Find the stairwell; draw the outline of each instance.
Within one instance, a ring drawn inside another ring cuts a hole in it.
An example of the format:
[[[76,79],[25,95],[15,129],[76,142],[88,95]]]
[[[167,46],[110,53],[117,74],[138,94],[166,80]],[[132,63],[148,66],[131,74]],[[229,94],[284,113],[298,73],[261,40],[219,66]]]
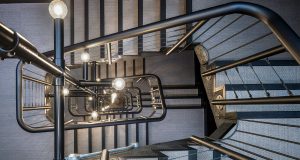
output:
[[[65,143],[66,155],[70,153],[89,153],[105,149],[123,147],[137,141],[141,147],[124,153],[112,154],[111,159],[204,159],[231,159],[226,155],[183,138],[193,135],[203,137],[213,143],[232,150],[254,159],[299,159],[299,127],[298,123],[300,114],[297,102],[279,102],[273,105],[274,99],[270,99],[265,102],[252,102],[259,98],[279,98],[283,96],[288,96],[295,100],[299,95],[299,65],[285,50],[276,55],[241,64],[208,75],[204,73],[264,51],[281,44],[265,25],[252,17],[239,14],[233,14],[211,19],[200,29],[173,54],[166,57],[163,53],[172,46],[188,31],[191,24],[184,25],[110,43],[112,55],[112,64],[108,64],[109,60],[108,49],[105,45],[84,50],[90,53],[92,61],[97,61],[97,75],[100,79],[147,74],[154,74],[160,77],[168,111],[167,117],[161,122],[142,123],[85,129],[69,130],[65,132]],[[161,0],[160,2],[147,0],[130,0],[126,1],[118,0],[109,1],[105,0],[94,1],[90,0],[70,0],[66,2],[70,8],[70,15],[66,20],[65,43],[69,45],[118,32],[187,13],[200,8],[197,1],[185,1],[179,1]],[[50,133],[41,133],[39,147],[17,151],[15,156],[5,154],[19,143],[0,149],[6,159],[17,159],[27,151],[28,156],[23,158],[34,159],[30,155],[40,151],[40,155],[36,155],[36,159],[51,157],[48,152],[53,140],[44,137],[52,137]],[[77,79],[82,79],[80,51],[65,54],[66,64]],[[25,134],[29,145],[37,139],[13,126],[3,125],[7,128],[0,134],[15,133]],[[146,113],[151,106],[151,99],[148,93],[142,93],[142,98]],[[0,122],[4,122],[14,116],[14,110],[9,109],[9,114],[3,111]],[[272,5],[267,2],[258,2],[271,7],[281,14],[280,8],[295,8],[290,5],[282,6]],[[208,118],[214,118],[218,129],[208,137],[209,125],[213,125]],[[213,112],[213,117],[206,117],[208,106],[204,96],[206,92]],[[101,119],[130,117],[135,115],[116,115],[102,116]],[[44,51],[51,50],[51,42],[49,46],[36,42]],[[9,66],[7,72],[14,72],[14,65],[1,62],[3,66]],[[290,12],[284,12],[283,16],[288,22],[292,21],[289,16]],[[210,8],[215,2],[206,2],[202,4]],[[47,5],[35,4],[37,8],[46,8]],[[3,97],[11,97],[14,93],[8,92]],[[293,28],[299,22],[291,22]],[[14,105],[9,99],[8,106]],[[29,34],[26,30],[20,30],[24,33]],[[6,136],[1,136],[4,143]],[[9,22],[13,27],[15,22]],[[9,139],[15,141],[19,138]]]

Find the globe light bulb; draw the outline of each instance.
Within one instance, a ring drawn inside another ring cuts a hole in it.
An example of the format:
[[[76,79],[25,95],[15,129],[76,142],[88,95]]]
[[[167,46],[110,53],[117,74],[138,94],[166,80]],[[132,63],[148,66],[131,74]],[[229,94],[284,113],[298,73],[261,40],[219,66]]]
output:
[[[95,119],[98,117],[98,113],[95,111],[94,110],[91,114],[91,116],[94,120]]]
[[[90,95],[88,98],[89,101],[92,101],[93,99],[92,95],[91,97]]]
[[[113,102],[115,101],[117,97],[117,93],[112,93],[111,96],[111,103],[115,103]]]
[[[100,78],[96,78],[96,81],[99,82],[102,80]]]
[[[49,5],[49,12],[53,19],[64,19],[66,16],[68,12],[68,9],[65,3],[61,0],[53,0]]]
[[[84,62],[88,62],[90,60],[90,56],[89,53],[85,52],[84,51],[81,55],[81,60]]]
[[[117,90],[121,90],[125,88],[126,83],[124,79],[122,78],[115,78],[117,79],[113,80],[112,85],[112,87],[116,89]]]
[[[69,94],[69,90],[67,88],[63,88],[63,95],[66,96]]]

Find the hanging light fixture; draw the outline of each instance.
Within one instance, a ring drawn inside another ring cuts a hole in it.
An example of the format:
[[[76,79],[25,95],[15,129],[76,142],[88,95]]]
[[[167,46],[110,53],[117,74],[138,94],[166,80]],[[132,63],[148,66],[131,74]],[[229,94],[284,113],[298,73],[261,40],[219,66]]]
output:
[[[121,90],[125,88],[126,83],[124,79],[122,78],[117,78],[115,79],[114,79],[112,83],[112,87],[116,89],[117,90]]]
[[[89,101],[92,101],[93,99],[92,95],[91,97],[90,95],[88,98]]]
[[[112,93],[111,96],[111,103],[114,103],[117,97],[117,93]]]
[[[91,116],[93,119],[97,119],[98,117],[98,113],[95,111],[94,110],[91,114]]]
[[[49,5],[49,12],[53,19],[64,19],[66,16],[68,12],[67,6],[66,5],[63,1],[59,0],[53,0]]]
[[[90,54],[87,52],[83,52],[81,55],[81,60],[84,62],[88,62],[90,59]]]
[[[65,88],[63,88],[63,95],[65,96],[69,95],[69,89]]]
[[[83,62],[88,62],[90,59],[90,54],[88,52],[85,52],[81,53],[80,57]]]

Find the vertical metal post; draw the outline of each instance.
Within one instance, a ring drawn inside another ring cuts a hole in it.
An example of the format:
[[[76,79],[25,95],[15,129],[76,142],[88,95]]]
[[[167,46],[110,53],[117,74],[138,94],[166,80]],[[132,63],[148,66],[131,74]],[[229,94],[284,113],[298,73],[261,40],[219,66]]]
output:
[[[121,32],[123,29],[123,0],[118,0],[118,32]],[[121,41],[118,41],[118,55],[123,55],[123,40],[119,40]]]
[[[166,0],[160,0],[160,19],[161,21],[166,19]],[[162,29],[160,33],[161,47],[161,48],[165,48],[167,44],[166,43],[166,29]]]
[[[89,70],[88,62],[83,62],[83,75],[82,73],[83,77],[83,80],[86,80],[87,82],[89,74],[88,71],[89,73],[88,68]]]
[[[143,0],[138,0],[138,26],[142,26],[143,24]],[[138,37],[138,54],[140,55],[143,50],[143,36],[141,35],[139,36]]]
[[[75,25],[74,12],[74,0],[71,0],[70,3],[70,44],[73,45],[75,41],[75,37],[74,35],[75,31],[75,27],[74,23]],[[74,52],[71,52],[70,57],[72,66],[75,62],[75,56]]]
[[[92,62],[91,63],[91,81],[96,81],[97,77],[97,63],[98,62],[94,61]]]
[[[107,43],[106,46],[107,56],[108,60],[108,64],[111,65],[112,64],[112,60],[111,49],[111,43]]]
[[[94,81],[95,82],[97,78],[97,62],[95,61],[94,60],[91,64],[91,81]],[[97,97],[94,97],[93,100],[93,109],[95,112],[97,105]],[[97,91],[97,87],[93,87],[94,92],[96,93]]]
[[[74,12],[74,0],[71,0],[70,3],[70,10],[69,8],[70,12],[70,43],[71,45],[74,44],[75,40],[75,36],[74,35],[75,31],[75,27],[74,23],[75,25]],[[78,134],[77,129],[74,129],[74,153],[78,153]],[[75,57],[74,52],[71,52],[70,56],[71,56],[70,58],[72,66],[75,62]]]
[[[104,36],[105,34],[105,11],[104,0],[100,0],[100,36]],[[106,46],[102,45],[100,47],[100,58],[105,58],[105,47]]]
[[[186,14],[191,14],[192,12],[192,5],[193,1],[191,0],[186,0]],[[192,27],[193,26],[192,23],[188,23],[190,24],[186,24],[186,32],[187,34]],[[190,36],[191,37],[188,37],[186,42],[188,45],[191,41],[192,43],[192,36]]]
[[[128,124],[126,124],[125,127],[125,145],[128,146],[129,144],[129,133]],[[126,62],[125,60],[123,65],[125,66],[123,66],[124,72],[124,77],[128,76],[127,75],[126,69],[127,67]],[[126,113],[125,117],[126,115],[126,120],[128,117],[128,113]]]
[[[63,160],[64,158],[64,95],[62,94],[64,83],[64,78],[65,77],[61,76],[59,77],[55,77],[54,80],[54,95],[55,93],[54,100],[54,115],[55,119],[54,126],[55,129],[54,134],[54,160]],[[64,54],[63,47],[64,49],[64,36],[63,19],[54,19],[54,48],[55,52],[54,59],[55,64],[60,67],[64,70],[65,69]]]

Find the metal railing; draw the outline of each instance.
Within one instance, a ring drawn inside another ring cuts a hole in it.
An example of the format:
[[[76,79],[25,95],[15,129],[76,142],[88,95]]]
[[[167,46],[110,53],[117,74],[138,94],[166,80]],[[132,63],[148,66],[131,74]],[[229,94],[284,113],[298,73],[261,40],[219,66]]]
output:
[[[166,108],[161,83],[159,77],[150,74],[148,75],[132,76],[128,77],[124,77],[125,81],[132,83],[135,91],[137,91],[136,107],[131,106],[126,108],[127,110],[121,110],[109,112],[98,112],[102,115],[127,114],[141,114],[132,118],[125,118],[121,119],[117,118],[113,119],[109,118],[100,120],[100,119],[90,121],[80,120],[82,121],[73,120],[73,118],[66,120],[65,124],[65,128],[68,130],[74,129],[89,128],[109,126],[118,125],[138,123],[151,122],[160,121],[164,119],[166,115]],[[40,83],[45,86],[50,87],[51,83],[45,80],[40,80],[23,74],[24,70],[24,64],[21,60],[17,66],[16,73],[17,94],[16,98],[17,106],[17,120],[20,126],[25,130],[29,132],[48,132],[54,130],[53,123],[53,114],[52,110],[53,102],[51,105],[51,97],[49,92],[43,93],[36,92],[38,93],[31,92],[26,94],[26,90],[29,90],[24,87],[23,83],[30,80],[35,83]],[[148,86],[149,92],[152,94],[152,98],[155,103],[152,104],[152,112],[147,115],[141,113],[142,109],[142,104],[140,94],[140,89],[137,89],[139,84],[143,82],[148,82]],[[45,120],[48,122],[47,125],[43,125],[35,126],[36,123],[27,124],[24,120],[24,112],[32,109],[32,108],[41,110],[46,113],[41,114],[37,114],[45,118],[43,122],[38,122],[43,124]],[[43,98],[47,99],[46,107],[37,107],[33,104],[28,110],[29,106],[24,106],[24,96],[29,95],[28,94],[33,96],[38,95]],[[74,116],[79,116],[83,117],[92,115],[87,109],[87,113],[81,114],[77,114],[71,111],[70,114]],[[99,87],[100,91],[96,93],[102,93],[103,88],[108,88],[105,84],[103,87]],[[101,86],[101,82],[90,82],[97,86],[97,85]],[[105,79],[106,83],[114,79]],[[131,109],[136,108],[135,111]],[[70,85],[74,85],[71,82]],[[46,96],[40,96],[44,94]],[[47,90],[51,88],[46,88]]]
[[[209,148],[217,151],[221,153],[222,154],[227,155],[231,158],[239,160],[249,160],[253,159],[249,157],[241,154],[229,149],[209,141],[210,140],[207,140],[200,138],[196,136],[193,136],[189,138],[194,142],[198,144]]]
[[[65,47],[65,51],[68,53],[81,49],[91,48],[113,42],[128,38],[135,37],[173,27],[195,22],[200,25],[194,26],[199,28],[202,26],[201,22],[207,22],[212,19],[220,17],[207,29],[200,34],[195,40],[216,24],[220,22],[222,18],[230,14],[238,14],[251,16],[258,20],[234,34],[211,47],[208,50],[215,48],[232,38],[254,26],[260,22],[262,22],[269,28],[271,32],[248,42],[240,46],[222,54],[214,58],[214,60],[218,58],[267,36],[273,34],[280,41],[281,45],[266,50],[245,58],[240,61],[213,69],[209,69],[203,72],[201,76],[205,77],[210,76],[223,71],[230,82],[226,70],[235,68],[242,81],[242,77],[239,72],[237,66],[250,63],[259,59],[266,58],[265,60],[273,70],[290,96],[276,97],[253,98],[248,88],[246,89],[249,96],[247,99],[221,100],[212,99],[211,104],[214,105],[240,104],[267,104],[290,103],[300,103],[300,96],[294,96],[286,86],[284,82],[270,63],[267,57],[275,55],[283,52],[288,51],[295,60],[300,64],[300,38],[280,16],[271,10],[262,6],[250,3],[242,2],[234,2],[195,12],[191,14],[176,17],[166,20],[149,24],[117,33],[97,38]],[[15,55],[1,53],[0,56],[5,58],[9,56],[16,57],[26,62],[33,64],[47,72],[57,76],[63,76],[73,85],[90,94],[95,95],[96,93],[54,64],[48,57],[53,55],[54,51],[50,51],[42,54],[24,38],[17,33],[6,27],[0,23],[0,36],[1,42],[0,47],[10,48],[6,46],[14,46],[9,52],[15,51]],[[160,81],[157,76],[149,75],[156,80],[156,86],[152,88],[151,94],[154,98],[151,104],[154,110],[150,115],[124,119],[106,120],[99,122],[83,122],[79,124],[68,123],[65,129],[75,129],[97,127],[112,125],[147,122],[158,121],[163,119],[166,114],[165,104]],[[53,126],[43,127],[36,127],[30,126],[24,122],[23,111],[27,109],[23,105],[23,78],[39,84],[39,80],[24,76],[22,73],[23,64],[21,61],[17,68],[17,120],[21,127],[27,131],[32,132],[38,132],[53,131]],[[225,153],[226,154],[239,159],[251,159],[239,154],[200,140],[194,137],[197,142]],[[176,44],[169,51],[173,51],[198,29],[194,28]],[[159,118],[150,118],[156,114],[156,108],[163,110]],[[188,47],[193,43],[188,43],[181,51]],[[148,75],[131,77],[133,78],[140,78]],[[230,25],[239,19],[239,17],[226,26]],[[209,66],[207,64],[203,64],[204,68]],[[42,82],[43,85],[47,85],[47,83]],[[211,38],[210,36],[205,42]],[[215,34],[218,34],[222,29]]]

